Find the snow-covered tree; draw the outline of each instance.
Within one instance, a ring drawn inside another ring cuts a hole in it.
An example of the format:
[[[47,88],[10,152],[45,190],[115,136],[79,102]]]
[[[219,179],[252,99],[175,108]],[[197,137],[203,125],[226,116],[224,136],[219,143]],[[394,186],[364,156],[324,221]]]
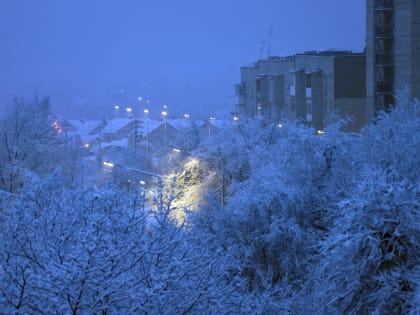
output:
[[[337,204],[336,213],[332,213],[334,222],[328,237],[321,242],[320,271],[318,275],[322,280],[317,287],[317,293],[326,300],[326,312],[343,312],[347,314],[405,314],[418,311],[418,297],[415,292],[418,288],[420,254],[420,227],[420,205],[419,201],[420,191],[420,159],[420,119],[419,104],[401,102],[392,112],[380,115],[376,124],[366,129],[362,134],[362,140],[357,147],[359,154],[353,155],[354,167],[353,185],[348,187],[349,194]]]
[[[2,162],[0,166],[0,188],[10,192],[15,192],[21,189],[24,183],[26,176],[31,172],[44,174],[56,167],[59,157],[59,146],[58,146],[61,129],[51,117],[49,101],[46,99],[40,101],[36,99],[31,102],[27,102],[22,99],[16,99],[14,103],[9,109],[6,115],[0,122],[0,159]]]

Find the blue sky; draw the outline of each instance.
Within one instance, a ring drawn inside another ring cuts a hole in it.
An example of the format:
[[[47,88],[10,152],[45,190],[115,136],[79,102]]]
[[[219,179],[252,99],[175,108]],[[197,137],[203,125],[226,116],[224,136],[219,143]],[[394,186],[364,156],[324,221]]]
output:
[[[152,112],[159,113],[163,104],[167,104],[169,114],[174,115],[190,112],[198,116],[215,115],[233,110],[234,102],[234,84],[239,81],[239,67],[251,64],[267,53],[267,43],[270,36],[270,55],[284,56],[307,50],[318,50],[338,48],[362,51],[365,43],[365,0],[321,0],[213,0],[209,1],[189,0],[67,0],[0,0],[0,112],[9,104],[14,96],[32,97],[36,94],[50,97],[54,111],[70,118],[81,117],[111,117],[114,104],[133,107],[138,113],[148,106]]]

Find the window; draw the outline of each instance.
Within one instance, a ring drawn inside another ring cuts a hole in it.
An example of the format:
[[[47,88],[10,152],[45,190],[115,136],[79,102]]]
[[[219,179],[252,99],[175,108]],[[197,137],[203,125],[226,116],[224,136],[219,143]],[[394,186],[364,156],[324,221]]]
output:
[[[295,88],[296,82],[296,77],[295,73],[291,73],[290,76],[290,94],[291,96],[295,96],[296,94],[296,86]]]
[[[308,121],[312,121],[312,102],[311,100],[307,100],[306,103],[306,120]]]

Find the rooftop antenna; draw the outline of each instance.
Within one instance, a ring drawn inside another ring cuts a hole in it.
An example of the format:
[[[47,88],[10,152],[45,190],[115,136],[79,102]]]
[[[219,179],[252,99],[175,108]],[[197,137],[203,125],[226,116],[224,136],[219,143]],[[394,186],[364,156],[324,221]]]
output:
[[[270,45],[272,34],[273,34],[273,30],[271,26],[270,25],[267,41],[267,58],[271,57],[270,56]]]
[[[265,41],[261,41],[260,44],[260,59],[261,61],[264,57],[264,51],[266,43]]]

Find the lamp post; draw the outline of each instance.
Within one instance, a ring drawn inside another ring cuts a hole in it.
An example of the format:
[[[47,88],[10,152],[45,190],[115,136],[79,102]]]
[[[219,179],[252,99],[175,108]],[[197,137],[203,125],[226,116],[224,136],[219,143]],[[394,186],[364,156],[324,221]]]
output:
[[[225,188],[224,169],[224,161],[220,158],[210,155],[205,154],[201,154],[197,156],[215,160],[219,163],[220,163],[221,175],[221,186],[220,201],[222,206],[224,205],[224,201],[225,197],[224,194]],[[177,153],[179,153],[183,151],[182,149],[177,148],[173,148],[172,150]]]
[[[111,162],[107,161],[104,161],[103,164],[105,167],[113,169],[114,167],[118,167],[128,171],[136,172],[142,174],[147,175],[151,177],[157,178],[158,182],[157,186],[158,190],[158,199],[159,203],[158,208],[159,210],[163,210],[163,183],[162,176],[158,174],[143,170],[134,168],[127,167],[119,164],[115,164]]]
[[[216,117],[215,116],[211,116],[209,117],[208,132],[210,138],[211,134],[211,128],[212,124],[211,122],[216,120]]]
[[[149,112],[149,109],[144,109],[144,111],[143,111],[146,117],[146,122],[147,128],[146,126],[147,130],[146,137],[147,145],[146,149],[147,157],[149,156],[149,114],[148,116]]]
[[[132,108],[131,107],[127,107],[126,110],[127,114],[129,118],[132,118]]]
[[[167,119],[166,121],[167,116],[167,112],[165,109],[163,112],[162,110],[162,114],[164,121],[164,143],[166,149],[167,147]],[[164,108],[167,108],[166,104],[165,106],[164,104]]]

